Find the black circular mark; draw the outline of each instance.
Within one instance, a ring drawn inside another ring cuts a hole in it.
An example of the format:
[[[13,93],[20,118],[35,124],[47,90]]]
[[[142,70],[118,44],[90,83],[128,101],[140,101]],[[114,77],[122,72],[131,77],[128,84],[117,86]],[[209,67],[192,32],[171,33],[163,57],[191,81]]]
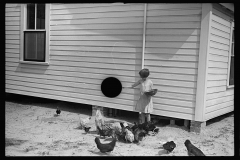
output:
[[[112,77],[107,77],[109,78],[104,79],[101,85],[101,90],[102,92],[106,97],[113,98],[117,96],[121,93],[122,89],[122,85],[120,81],[116,78]]]

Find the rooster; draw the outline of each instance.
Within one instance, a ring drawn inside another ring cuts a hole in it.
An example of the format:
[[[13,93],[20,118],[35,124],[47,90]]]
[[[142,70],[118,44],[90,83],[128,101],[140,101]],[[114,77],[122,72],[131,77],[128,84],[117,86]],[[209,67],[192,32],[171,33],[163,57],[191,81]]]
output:
[[[172,141],[168,142],[167,141],[164,145],[163,143],[163,147],[166,151],[167,150],[168,153],[172,152],[176,146],[176,144]]]
[[[189,156],[205,156],[205,154],[199,149],[192,144],[191,143],[189,140],[186,140],[185,143],[184,143],[188,151]]]
[[[113,136],[113,138],[112,142],[105,144],[103,144],[101,143],[99,138],[97,137],[95,138],[95,142],[97,146],[97,147],[100,151],[100,152],[104,153],[113,151],[114,148],[116,144],[116,139],[117,141],[116,136]]]
[[[143,137],[147,136],[146,135],[146,131],[142,129],[137,128],[134,132],[134,138],[137,143],[140,141],[142,141]]]
[[[99,127],[101,129],[103,129],[104,123],[105,125],[104,119],[99,109],[98,111],[97,109],[96,113],[95,122],[96,128]]]
[[[89,122],[91,118],[92,117],[88,117],[86,118],[82,119],[84,118],[80,118],[79,127],[79,128],[84,129],[82,128],[86,127]]]
[[[132,143],[134,141],[134,137],[133,133],[129,130],[125,128],[126,135],[125,136],[126,141],[128,141]]]

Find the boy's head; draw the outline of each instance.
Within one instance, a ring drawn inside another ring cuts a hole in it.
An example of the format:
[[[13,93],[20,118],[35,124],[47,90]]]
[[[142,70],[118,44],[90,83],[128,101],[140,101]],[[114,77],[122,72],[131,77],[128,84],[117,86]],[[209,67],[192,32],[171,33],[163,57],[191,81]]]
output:
[[[148,69],[144,68],[145,69],[140,70],[139,74],[141,78],[147,78],[148,77],[150,73]]]

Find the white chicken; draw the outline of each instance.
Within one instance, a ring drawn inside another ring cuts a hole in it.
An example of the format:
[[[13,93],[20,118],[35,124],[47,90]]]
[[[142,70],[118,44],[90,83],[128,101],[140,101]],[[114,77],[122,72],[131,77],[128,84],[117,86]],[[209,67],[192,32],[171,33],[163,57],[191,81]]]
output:
[[[92,118],[90,117],[86,117],[88,118],[80,118],[79,124],[79,128],[82,129],[85,127],[87,127],[87,123],[88,124],[90,119]]]
[[[111,129],[112,129],[116,132],[114,133],[120,134],[122,132],[122,128],[119,122],[113,122],[115,123],[111,124]]]
[[[100,110],[97,110],[96,112],[95,121],[96,129],[97,127],[97,126],[102,130],[105,123],[104,118],[101,113]]]
[[[126,129],[125,130],[126,133],[125,138],[126,140],[132,143],[134,140],[134,136],[132,132],[130,130]]]

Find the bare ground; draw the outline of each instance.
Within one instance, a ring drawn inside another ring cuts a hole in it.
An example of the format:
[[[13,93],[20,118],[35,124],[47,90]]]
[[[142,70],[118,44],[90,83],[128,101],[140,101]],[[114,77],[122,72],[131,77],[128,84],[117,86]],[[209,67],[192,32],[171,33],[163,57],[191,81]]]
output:
[[[57,101],[24,96],[19,97],[13,96],[7,98],[5,105],[5,155],[8,156],[187,156],[187,151],[184,145],[185,140],[188,139],[197,147],[201,149],[207,156],[234,156],[234,114],[231,113],[226,116],[222,116],[214,119],[207,122],[207,126],[201,134],[192,133],[182,126],[165,124],[160,120],[158,126],[160,129],[158,134],[154,136],[152,135],[148,136],[139,144],[118,142],[112,152],[107,154],[102,153],[98,150],[94,141],[94,137],[100,137],[96,134],[96,130],[94,121],[95,117],[92,117],[90,122],[91,130],[87,135],[85,131],[77,128],[80,116],[83,118],[91,115],[91,107],[74,103]],[[136,114],[127,113],[123,117],[112,118],[106,117],[106,121],[111,122],[120,121],[124,121],[130,124],[137,120]],[[172,153],[167,154],[161,147],[160,143],[168,140],[174,140],[177,146]],[[62,112],[59,116],[55,116],[56,106],[59,106]],[[101,143],[106,143],[112,140],[110,137],[101,139]]]

